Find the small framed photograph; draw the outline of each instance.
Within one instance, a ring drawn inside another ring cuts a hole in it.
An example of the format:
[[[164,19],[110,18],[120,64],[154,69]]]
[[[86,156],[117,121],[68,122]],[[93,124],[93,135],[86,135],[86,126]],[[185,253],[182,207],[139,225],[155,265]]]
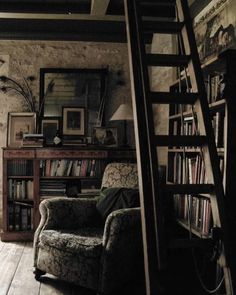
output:
[[[98,127],[95,127],[93,130],[93,143],[96,145],[100,145],[112,147],[117,147],[118,143],[117,136],[117,128]]]
[[[43,133],[46,145],[51,145],[53,144],[53,140],[56,134],[57,130],[61,129],[60,128],[60,123],[59,118],[51,117],[44,117],[41,122],[41,133]]]
[[[22,144],[23,134],[28,134],[37,132],[36,131],[36,113],[32,113],[28,112],[22,113],[21,113],[12,112],[8,113],[8,120],[7,141],[7,146],[10,147],[20,147]]]
[[[63,125],[63,135],[77,135],[81,136],[85,135],[85,109],[81,107],[63,107],[62,111]]]

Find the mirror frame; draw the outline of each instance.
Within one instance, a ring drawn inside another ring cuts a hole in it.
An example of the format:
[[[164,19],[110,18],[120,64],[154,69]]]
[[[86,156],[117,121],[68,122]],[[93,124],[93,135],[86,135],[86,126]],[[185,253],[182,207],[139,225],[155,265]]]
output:
[[[66,73],[70,74],[70,73],[74,74],[78,73],[79,74],[83,73],[88,74],[99,74],[101,78],[101,89],[99,97],[100,102],[99,103],[101,104],[102,98],[105,94],[106,96],[106,91],[107,85],[106,87],[108,72],[108,68],[91,69],[87,68],[40,68],[40,88],[39,105],[41,109],[41,111],[39,117],[40,125],[38,126],[41,126],[41,122],[44,117],[45,117],[44,112],[44,102],[45,80],[45,75],[49,73],[49,74],[54,73]],[[86,127],[86,133],[88,129],[88,123],[87,118],[85,123]],[[61,124],[62,122],[62,112],[61,114]],[[103,113],[102,122],[104,119],[104,115]],[[50,117],[47,114],[46,117]],[[100,123],[103,125],[103,122]],[[90,136],[92,135],[87,135]]]

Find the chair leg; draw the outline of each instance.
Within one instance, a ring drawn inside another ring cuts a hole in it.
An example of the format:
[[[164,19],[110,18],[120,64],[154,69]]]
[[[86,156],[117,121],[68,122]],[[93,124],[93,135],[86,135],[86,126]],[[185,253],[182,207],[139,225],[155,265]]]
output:
[[[35,278],[38,282],[39,281],[42,275],[46,274],[46,272],[41,270],[37,268],[36,267],[33,273],[35,274]]]

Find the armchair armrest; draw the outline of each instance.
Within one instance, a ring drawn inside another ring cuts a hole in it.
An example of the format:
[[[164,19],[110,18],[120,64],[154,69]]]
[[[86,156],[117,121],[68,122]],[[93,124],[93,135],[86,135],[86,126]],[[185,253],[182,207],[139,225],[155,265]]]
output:
[[[109,250],[115,246],[118,241],[123,238],[124,240],[126,235],[122,236],[120,235],[123,233],[127,233],[131,234],[131,231],[136,233],[138,235],[142,234],[141,233],[141,221],[140,208],[130,208],[126,209],[121,209],[114,211],[110,214],[109,215],[106,220],[103,238],[103,246],[108,250]]]
[[[115,284],[121,285],[126,282],[132,279],[133,275],[143,271],[143,251],[142,242],[141,219],[140,208],[131,208],[127,209],[121,209],[114,211],[108,216],[106,220],[103,238],[103,245],[102,264],[103,266],[100,273],[99,291],[106,293],[116,288]]]
[[[45,200],[40,203],[39,209],[41,216],[40,224],[35,232],[34,237],[34,260],[36,266],[36,262],[38,250],[39,238],[41,231],[48,229],[74,229],[85,226],[91,226],[98,225],[100,221],[99,216],[96,209],[96,198],[85,198],[81,199],[75,198],[69,198],[62,197],[58,198],[50,199]]]

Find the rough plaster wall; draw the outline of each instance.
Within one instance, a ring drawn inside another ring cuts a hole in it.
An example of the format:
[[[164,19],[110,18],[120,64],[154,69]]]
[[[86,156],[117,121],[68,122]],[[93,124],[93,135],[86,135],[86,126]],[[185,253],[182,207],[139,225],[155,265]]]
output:
[[[150,82],[152,90],[159,91],[169,91],[169,86],[173,80],[174,76],[173,68],[163,67],[153,67],[151,70],[151,80]],[[169,105],[154,105],[153,107],[155,130],[156,133],[163,135],[168,133],[168,125]],[[169,54],[173,53],[173,40],[171,35],[167,35],[155,34],[153,39],[151,51],[152,53]],[[160,165],[166,165],[167,161],[167,148],[162,148],[158,147],[158,160]]]
[[[0,56],[5,55],[9,55],[9,71],[8,75],[20,82],[22,77],[33,76],[37,79],[33,82],[32,89],[33,93],[38,99],[39,95],[39,72],[40,68],[52,67],[69,68],[105,68],[109,65],[109,82],[107,99],[105,113],[106,124],[110,126],[117,126],[120,137],[122,132],[121,125],[116,124],[115,122],[109,123],[109,119],[121,102],[125,102],[130,100],[130,87],[128,67],[128,61],[127,48],[126,44],[108,43],[72,42],[66,42],[52,41],[48,42],[40,41],[0,41]],[[0,93],[1,108],[0,109],[0,147],[6,147],[7,125],[7,116],[8,112],[17,112],[28,111],[21,98],[13,93],[9,94]],[[133,144],[133,131],[132,127],[128,134],[129,139]],[[0,194],[2,197],[2,180],[0,177]],[[0,207],[0,224],[1,226],[2,201]],[[2,167],[2,155],[0,155],[0,167]],[[7,74],[2,72],[0,67],[0,75]]]

